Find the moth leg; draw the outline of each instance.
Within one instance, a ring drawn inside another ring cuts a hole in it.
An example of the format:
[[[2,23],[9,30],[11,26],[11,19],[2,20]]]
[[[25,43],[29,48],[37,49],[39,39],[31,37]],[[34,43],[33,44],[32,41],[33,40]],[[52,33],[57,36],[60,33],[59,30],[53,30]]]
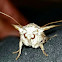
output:
[[[19,52],[19,50],[18,50],[15,52],[12,53],[15,54]]]
[[[51,38],[56,37],[58,35],[56,34],[48,38],[51,40]]]
[[[48,41],[49,39],[52,40],[50,39],[57,36],[57,34],[54,35],[50,37],[46,37],[44,41],[42,42],[44,43]]]
[[[18,57],[17,55],[16,60],[18,59],[21,53],[19,50]]]
[[[48,54],[46,54],[46,53],[43,49],[42,51],[45,56],[48,56]]]
[[[48,54],[46,54],[46,51],[45,53],[43,44],[40,44],[40,47],[42,51],[45,56],[48,56]]]
[[[18,59],[21,53],[22,46],[22,42],[20,40],[19,45],[19,51],[16,52],[19,52],[17,58],[16,56],[16,61]]]

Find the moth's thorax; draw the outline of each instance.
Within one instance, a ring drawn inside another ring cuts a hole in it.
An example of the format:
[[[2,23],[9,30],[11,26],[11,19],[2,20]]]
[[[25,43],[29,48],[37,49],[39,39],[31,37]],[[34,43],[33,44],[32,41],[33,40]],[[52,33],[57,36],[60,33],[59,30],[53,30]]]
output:
[[[31,47],[36,48],[40,46],[38,45],[42,42],[40,41],[43,41],[43,35],[45,35],[44,32],[40,31],[40,27],[37,25],[33,23],[29,24],[23,27],[24,30],[22,32],[20,38],[21,36],[21,41],[22,41],[24,45],[29,46],[33,46]]]

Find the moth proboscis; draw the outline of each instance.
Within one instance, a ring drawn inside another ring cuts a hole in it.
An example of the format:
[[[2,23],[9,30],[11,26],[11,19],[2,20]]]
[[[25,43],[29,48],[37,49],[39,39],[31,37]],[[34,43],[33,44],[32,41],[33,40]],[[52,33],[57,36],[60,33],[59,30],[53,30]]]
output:
[[[48,41],[46,40],[49,40],[51,38],[57,36],[55,35],[51,37],[47,37],[44,32],[45,31],[51,29],[49,28],[59,27],[57,26],[62,26],[62,25],[50,25],[51,24],[62,22],[62,20],[48,23],[48,24],[45,24],[45,25],[41,27],[36,24],[32,23],[26,24],[28,25],[23,26],[17,22],[14,18],[9,15],[4,13],[0,11],[0,14],[2,14],[10,18],[15,21],[18,25],[16,25],[12,24],[13,28],[14,26],[16,30],[17,29],[19,31],[20,35],[19,50],[15,52],[12,53],[19,53],[17,57],[16,56],[16,61],[18,59],[21,53],[21,51],[23,44],[27,46],[32,46],[30,47],[36,48],[40,47],[42,51],[45,56],[48,56],[48,54],[46,54],[43,44],[46,42]],[[48,26],[49,24],[50,26]]]

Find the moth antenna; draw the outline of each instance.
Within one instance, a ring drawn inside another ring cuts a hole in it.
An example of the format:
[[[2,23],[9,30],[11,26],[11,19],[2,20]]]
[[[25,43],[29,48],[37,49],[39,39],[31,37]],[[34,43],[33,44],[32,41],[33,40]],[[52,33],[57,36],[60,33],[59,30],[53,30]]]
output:
[[[21,24],[17,22],[14,18],[9,15],[5,13],[0,11],[0,14],[2,14],[8,17],[14,21],[19,25]]]
[[[52,26],[41,27],[44,31],[47,30],[51,29],[52,28],[62,26],[62,25],[50,25]]]
[[[56,23],[62,22],[62,20],[59,21],[51,22],[47,24],[46,24],[43,26],[41,27],[44,27],[51,24]]]

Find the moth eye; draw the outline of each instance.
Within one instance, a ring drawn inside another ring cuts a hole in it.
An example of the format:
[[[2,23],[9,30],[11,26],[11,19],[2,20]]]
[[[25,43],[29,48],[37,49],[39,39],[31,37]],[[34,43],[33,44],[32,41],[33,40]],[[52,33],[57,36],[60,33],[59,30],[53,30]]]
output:
[[[28,38],[26,36],[26,32],[24,35],[25,38]]]
[[[32,35],[34,36],[30,39],[34,39],[35,38],[35,34]]]

